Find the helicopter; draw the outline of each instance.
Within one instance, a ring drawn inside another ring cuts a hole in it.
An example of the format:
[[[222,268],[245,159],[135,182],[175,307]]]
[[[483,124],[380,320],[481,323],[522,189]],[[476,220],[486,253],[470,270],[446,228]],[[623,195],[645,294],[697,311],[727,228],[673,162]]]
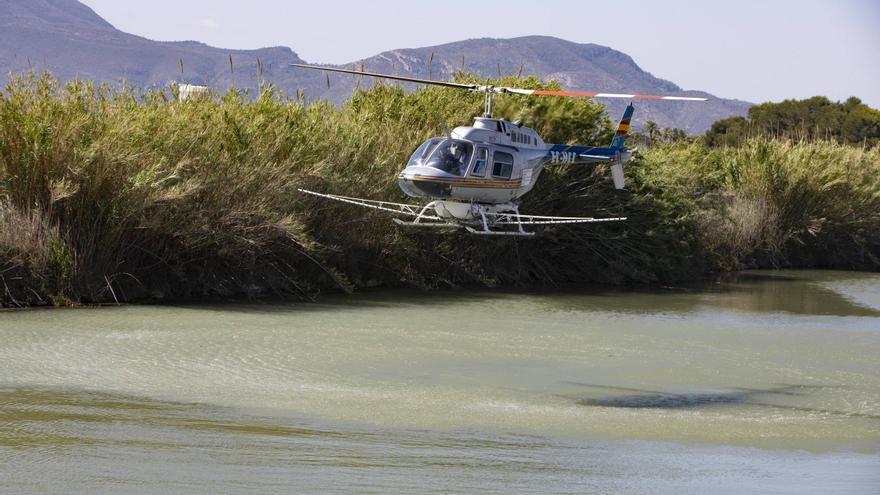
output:
[[[330,67],[301,64],[289,64],[298,68],[351,74],[466,90],[485,94],[485,110],[482,116],[476,117],[472,126],[459,126],[450,131],[440,119],[445,135],[428,139],[417,148],[398,177],[398,185],[404,193],[425,203],[415,205],[350,197],[299,189],[301,193],[392,213],[408,219],[394,218],[394,222],[402,227],[449,228],[463,228],[474,235],[534,236],[534,232],[525,230],[523,226],[625,221],[626,217],[597,218],[530,215],[519,213],[519,200],[533,189],[545,165],[573,165],[603,163],[609,164],[615,188],[622,190],[625,186],[623,166],[634,154],[625,144],[634,108],[632,101],[626,108],[608,147],[570,145],[545,143],[535,130],[524,126],[520,121],[513,122],[493,116],[494,96],[506,94],[598,98],[616,98],[685,101],[707,101],[699,97],[604,93],[597,92],[537,90],[430,80]]]

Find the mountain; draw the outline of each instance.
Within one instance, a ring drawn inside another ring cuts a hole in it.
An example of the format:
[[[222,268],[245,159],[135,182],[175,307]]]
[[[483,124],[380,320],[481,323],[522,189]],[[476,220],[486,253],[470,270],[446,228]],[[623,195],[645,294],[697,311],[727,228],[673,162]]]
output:
[[[113,83],[125,82],[137,87],[163,86],[172,81],[185,81],[225,90],[232,86],[254,89],[257,84],[258,59],[265,80],[273,82],[290,96],[302,89],[307,98],[326,98],[337,103],[345,100],[355,87],[355,77],[332,76],[329,89],[324,75],[318,72],[292,69],[287,64],[305,62],[287,47],[275,47],[252,50],[231,50],[212,47],[195,41],[159,42],[119,31],[86,6],[74,0],[0,0],[0,70],[8,74],[47,70],[62,80],[81,78]],[[432,47],[392,50],[345,66],[364,66],[366,70],[425,78],[444,78],[461,68],[487,77],[518,72],[556,80],[566,88],[612,92],[706,96],[712,99],[707,103],[639,102],[635,122],[636,126],[653,119],[662,127],[678,127],[692,133],[702,133],[716,120],[735,115],[745,115],[751,104],[743,101],[720,99],[701,91],[686,91],[643,70],[626,54],[601,45],[581,44],[547,36],[529,36],[512,39],[472,39]],[[613,118],[622,113],[626,100],[603,101]]]
[[[119,31],[82,3],[72,0],[0,0],[0,70],[7,73],[48,70],[61,80],[80,78],[113,83],[126,82],[140,88],[181,80],[181,59],[185,81],[226,89],[234,84],[238,86],[255,86],[257,59],[261,61],[267,74],[281,72],[284,87],[295,90],[297,79],[287,68],[287,64],[304,62],[287,47],[275,47],[256,50],[230,50],[214,48],[195,41],[159,42]],[[230,71],[230,56],[234,71]]]
[[[679,127],[691,133],[704,133],[716,120],[735,115],[745,115],[752,104],[744,101],[720,99],[701,91],[685,91],[673,83],[656,77],[640,68],[630,56],[610,48],[594,44],[580,44],[548,36],[529,36],[511,39],[497,39],[487,38],[466,40],[432,47],[388,51],[373,57],[355,62],[356,67],[365,66],[366,70],[418,77],[444,78],[464,67],[468,71],[492,77],[502,74],[518,74],[522,66],[522,74],[534,74],[546,80],[552,79],[561,83],[566,89],[623,93],[658,94],[707,97],[712,99],[706,103],[655,101],[638,101],[634,122],[637,127],[649,120],[655,120],[660,127]],[[600,100],[607,107],[612,119],[618,118],[627,104],[627,100]],[[344,86],[331,90],[334,101],[351,91],[350,77]]]

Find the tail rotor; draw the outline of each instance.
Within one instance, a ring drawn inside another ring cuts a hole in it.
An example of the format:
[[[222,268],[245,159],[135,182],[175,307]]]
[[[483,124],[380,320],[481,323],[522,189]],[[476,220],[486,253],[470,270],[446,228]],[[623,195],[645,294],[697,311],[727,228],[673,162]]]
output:
[[[614,160],[611,169],[612,178],[616,189],[625,189],[624,163],[630,159],[632,154],[625,146],[625,140],[630,128],[630,123],[635,109],[631,102],[626,108],[611,143],[611,148],[615,151]]]

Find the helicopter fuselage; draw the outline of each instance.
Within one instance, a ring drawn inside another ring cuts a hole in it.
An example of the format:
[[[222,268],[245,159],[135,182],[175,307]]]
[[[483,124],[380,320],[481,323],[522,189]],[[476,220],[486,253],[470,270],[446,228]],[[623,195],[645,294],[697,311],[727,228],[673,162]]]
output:
[[[634,110],[632,103],[627,106],[610,145],[606,147],[574,146],[545,143],[534,130],[500,119],[492,118],[494,96],[503,94],[559,96],[563,97],[703,101],[703,97],[650,95],[533,89],[423,79],[370,72],[302,64],[291,64],[297,67],[460,89],[485,94],[485,116],[476,118],[473,126],[458,127],[444,136],[430,139],[417,148],[397,180],[401,189],[410,196],[426,200],[419,206],[328,194],[300,189],[304,193],[365,207],[414,217],[411,221],[394,220],[400,225],[410,227],[465,227],[471,234],[490,235],[534,235],[523,230],[523,224],[540,225],[625,220],[625,217],[606,218],[520,215],[518,200],[532,189],[546,164],[609,163],[615,188],[624,189],[623,165],[633,154],[624,144]],[[516,226],[516,231],[494,230],[490,226]]]
[[[400,188],[410,196],[440,201],[497,205],[515,202],[533,188],[546,164],[571,164],[605,162],[629,158],[629,152],[624,148],[575,146],[546,144],[533,129],[514,124],[503,119],[476,118],[474,125],[457,127],[446,136],[431,139],[422,144],[412,155],[406,167],[398,176]]]

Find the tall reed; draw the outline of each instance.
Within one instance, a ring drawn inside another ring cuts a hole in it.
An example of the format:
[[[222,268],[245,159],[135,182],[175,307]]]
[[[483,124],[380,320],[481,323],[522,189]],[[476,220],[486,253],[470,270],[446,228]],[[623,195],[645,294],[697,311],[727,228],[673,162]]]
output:
[[[820,143],[754,140],[740,148],[708,149],[698,143],[654,147],[628,165],[629,191],[614,191],[606,166],[546,168],[535,190],[526,197],[522,210],[538,214],[628,216],[627,223],[545,228],[537,239],[487,239],[458,232],[438,233],[398,229],[385,215],[298,194],[297,187],[369,198],[408,202],[396,184],[396,175],[418,143],[441,132],[441,118],[451,126],[468,124],[481,110],[481,96],[433,88],[408,93],[399,87],[379,84],[357,93],[343,106],[286,98],[267,84],[255,100],[236,91],[178,102],[173,87],[145,92],[74,82],[62,85],[47,75],[13,80],[0,94],[0,265],[7,282],[0,292],[2,304],[92,302],[218,296],[291,296],[309,298],[322,291],[372,286],[555,286],[585,282],[650,283],[695,279],[719,269],[793,264],[877,269],[878,218],[877,151]],[[510,119],[521,118],[552,142],[608,144],[612,127],[601,106],[588,100],[510,97],[498,101],[497,113]],[[510,78],[497,84],[555,88],[533,78]]]

